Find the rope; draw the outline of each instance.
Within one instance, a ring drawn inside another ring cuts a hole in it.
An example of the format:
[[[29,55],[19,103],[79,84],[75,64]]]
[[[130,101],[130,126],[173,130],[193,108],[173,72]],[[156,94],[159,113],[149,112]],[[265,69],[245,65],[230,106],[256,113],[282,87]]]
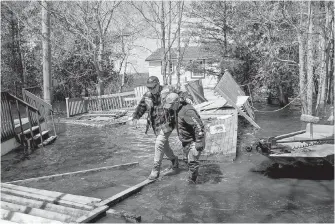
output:
[[[304,93],[309,85],[308,86],[309,82],[307,82],[307,84],[304,89],[305,90],[301,91],[301,93],[296,96],[293,100],[283,107],[276,110],[270,111],[263,111],[259,110],[256,108],[252,106],[251,106],[254,110],[255,111],[263,113],[276,112],[277,112],[284,109],[290,105],[292,103],[298,98],[300,97],[302,93]],[[315,77],[313,76],[309,79],[313,79]],[[310,83],[312,83],[311,81]]]
[[[253,106],[251,104],[251,106],[254,110],[254,111],[263,113],[272,112],[277,112],[284,109],[290,105],[292,103],[298,98],[300,97],[300,93],[298,96],[293,99],[293,100],[283,107],[276,110],[270,111],[262,111],[257,109]]]

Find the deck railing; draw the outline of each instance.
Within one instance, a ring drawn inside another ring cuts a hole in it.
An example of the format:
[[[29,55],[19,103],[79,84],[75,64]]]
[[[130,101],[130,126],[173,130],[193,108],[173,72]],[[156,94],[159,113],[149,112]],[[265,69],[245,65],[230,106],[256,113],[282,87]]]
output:
[[[1,92],[1,143],[12,138],[16,138],[17,141],[23,145],[27,144],[26,143],[24,134],[18,135],[22,138],[19,138],[16,132],[12,107],[13,103],[16,107],[17,111],[20,125],[20,130],[23,134],[23,127],[21,118],[22,118],[20,107],[21,106],[25,107],[26,111],[28,111],[28,120],[30,132],[33,133],[32,129],[33,125],[32,119],[30,115],[34,114],[34,115],[39,117],[40,113],[37,108],[33,106],[11,94],[7,92]],[[36,120],[40,130],[40,135],[42,138],[41,128],[39,120]]]
[[[69,117],[89,112],[90,111],[106,111],[114,109],[127,109],[135,107],[135,95],[134,91],[129,91],[131,92],[126,92],[106,95],[89,97],[77,98],[66,98],[67,117]]]
[[[33,106],[37,108],[39,112],[39,115],[33,114],[27,110],[27,114],[30,113],[30,116],[34,125],[41,121],[45,121],[48,125],[49,118],[49,114],[51,116],[51,120],[54,133],[55,137],[56,136],[56,132],[53,114],[54,113],[52,105],[46,102],[42,99],[37,96],[26,89],[22,89],[22,93],[24,101]]]

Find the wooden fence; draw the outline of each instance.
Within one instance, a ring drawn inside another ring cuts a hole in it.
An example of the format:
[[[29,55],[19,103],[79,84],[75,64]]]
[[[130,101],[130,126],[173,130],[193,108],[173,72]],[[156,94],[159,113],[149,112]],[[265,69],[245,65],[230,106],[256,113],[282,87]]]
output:
[[[136,104],[135,95],[134,91],[129,91],[131,92],[127,92],[98,96],[91,97],[75,98],[66,98],[67,117],[69,117],[89,112],[90,111],[106,111],[114,109],[122,109],[133,108]]]

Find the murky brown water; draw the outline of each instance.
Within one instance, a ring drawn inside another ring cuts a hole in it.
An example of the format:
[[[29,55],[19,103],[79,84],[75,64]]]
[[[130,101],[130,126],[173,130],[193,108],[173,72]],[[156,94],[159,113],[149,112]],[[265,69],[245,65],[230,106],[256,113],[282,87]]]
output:
[[[279,170],[272,167],[272,163],[269,159],[254,152],[248,153],[244,150],[245,146],[250,144],[256,137],[268,137],[302,129],[303,125],[299,122],[300,112],[296,110],[286,110],[275,113],[256,113],[256,121],[263,129],[256,132],[249,128],[242,130],[239,134],[239,141],[238,156],[235,162],[220,164],[205,164],[200,168],[199,185],[190,185],[186,182],[187,170],[184,164],[178,174],[171,176],[167,176],[145,187],[139,192],[113,207],[115,210],[122,209],[142,216],[142,222],[203,222],[242,222],[246,223],[265,222],[299,223],[304,222],[325,222],[332,223],[334,219],[334,173],[333,168],[286,168]],[[140,166],[130,170],[106,171],[82,177],[76,177],[55,182],[49,181],[26,184],[28,186],[96,197],[104,199],[112,196],[121,191],[146,179],[150,172],[153,158],[154,137],[152,133],[144,135],[144,127],[136,128],[127,126],[96,128],[65,124],[58,124],[59,137],[55,143],[45,148],[44,152],[36,153],[30,159],[16,163],[9,162],[18,156],[13,153],[2,158],[2,181],[14,180],[99,167],[135,161],[139,161]],[[98,221],[107,223],[124,221],[107,216]],[[272,110],[278,108],[268,106],[261,108],[259,105],[258,110]],[[169,161],[164,160],[163,169],[169,166]]]

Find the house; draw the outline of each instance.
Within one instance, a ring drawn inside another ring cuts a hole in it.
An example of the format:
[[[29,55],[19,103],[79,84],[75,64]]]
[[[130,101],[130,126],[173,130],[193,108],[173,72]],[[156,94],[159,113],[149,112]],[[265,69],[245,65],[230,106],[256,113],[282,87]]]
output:
[[[213,73],[219,74],[219,59],[220,57],[212,52],[207,51],[201,47],[188,46],[190,47],[181,48],[181,54],[182,60],[180,81],[182,86],[188,82],[201,79],[204,88],[214,88],[217,83],[217,76],[212,74],[210,76],[209,71]],[[161,72],[163,52],[163,48],[159,48],[148,57],[147,57],[145,61],[149,62],[149,76],[157,76],[162,84],[163,82],[163,78]],[[177,49],[172,47],[171,52],[171,56],[172,62],[170,66],[172,73],[172,79],[171,84],[176,86],[177,82],[176,70],[177,62]],[[167,71],[168,74],[168,68]]]

